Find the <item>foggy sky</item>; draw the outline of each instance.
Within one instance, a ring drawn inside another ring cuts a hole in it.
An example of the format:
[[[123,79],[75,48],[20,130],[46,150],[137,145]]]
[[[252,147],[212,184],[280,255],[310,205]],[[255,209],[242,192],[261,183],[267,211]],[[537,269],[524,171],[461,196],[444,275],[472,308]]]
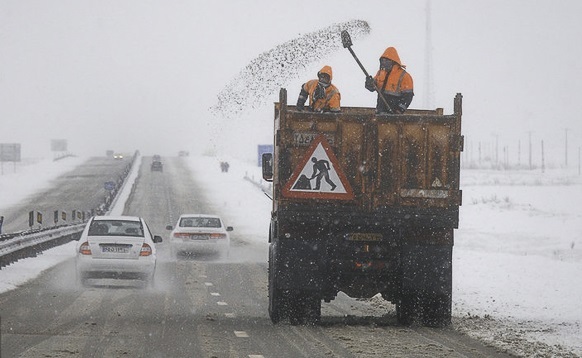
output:
[[[254,158],[256,145],[272,142],[272,103],[278,100],[278,93],[264,93],[257,98],[261,105],[258,109],[248,109],[237,119],[216,118],[208,109],[216,104],[218,92],[252,60],[280,44],[335,23],[356,19],[369,21],[371,34],[354,44],[353,49],[369,72],[376,73],[379,56],[387,46],[395,46],[415,81],[415,95],[411,108],[423,108],[427,103],[426,89],[430,88],[430,108],[442,107],[450,114],[455,93],[464,93],[463,132],[468,143],[499,141],[513,148],[519,140],[524,149],[530,133],[537,147],[541,139],[546,140],[547,154],[559,162],[563,156],[566,131],[573,161],[582,142],[581,106],[582,80],[581,49],[579,45],[581,3],[576,0],[555,1],[499,0],[483,2],[452,0],[431,2],[431,76],[426,73],[426,0],[396,1],[301,1],[199,2],[183,0],[156,1],[130,0],[0,0],[0,143],[22,143],[22,157],[50,157],[50,139],[67,139],[69,151],[79,155],[103,155],[106,149],[129,152],[138,149],[147,154],[175,155],[178,150],[213,151]],[[287,84],[290,102],[295,102],[301,83],[313,78],[322,65],[331,65],[334,71],[334,82],[342,94],[342,106],[375,106],[375,95],[364,89],[364,75],[346,49],[329,54],[325,60],[305,64],[304,71]]]

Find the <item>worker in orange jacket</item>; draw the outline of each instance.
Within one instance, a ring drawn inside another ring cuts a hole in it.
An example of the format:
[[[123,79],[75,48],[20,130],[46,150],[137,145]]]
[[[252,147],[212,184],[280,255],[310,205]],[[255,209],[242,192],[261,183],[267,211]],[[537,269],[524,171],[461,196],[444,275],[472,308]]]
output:
[[[413,88],[413,79],[402,64],[396,49],[393,47],[388,47],[384,52],[380,58],[380,67],[377,73],[374,77],[368,76],[365,83],[365,88],[372,92],[379,90],[376,108],[377,113],[404,113],[410,104],[414,95]],[[380,95],[380,92],[388,104],[388,107]]]
[[[329,66],[324,66],[318,73],[318,79],[311,80],[303,84],[297,101],[297,110],[302,111],[305,107],[305,102],[309,97],[309,109],[315,112],[322,112],[326,111],[333,112],[340,112],[340,105],[341,95],[337,87],[331,84],[332,77],[332,68]]]

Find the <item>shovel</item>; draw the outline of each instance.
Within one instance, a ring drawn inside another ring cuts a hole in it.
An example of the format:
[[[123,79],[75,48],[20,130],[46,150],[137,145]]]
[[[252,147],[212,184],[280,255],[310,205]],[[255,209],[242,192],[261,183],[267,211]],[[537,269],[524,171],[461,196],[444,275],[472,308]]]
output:
[[[366,77],[370,76],[358,58],[354,52],[351,47],[353,45],[351,39],[351,38],[347,30],[343,30],[342,32],[341,30],[341,36],[343,47],[348,49],[356,61],[357,63],[364,73]],[[390,110],[390,107],[387,101],[383,95],[379,90],[374,80],[374,87],[379,96],[382,100],[386,106],[387,109]]]

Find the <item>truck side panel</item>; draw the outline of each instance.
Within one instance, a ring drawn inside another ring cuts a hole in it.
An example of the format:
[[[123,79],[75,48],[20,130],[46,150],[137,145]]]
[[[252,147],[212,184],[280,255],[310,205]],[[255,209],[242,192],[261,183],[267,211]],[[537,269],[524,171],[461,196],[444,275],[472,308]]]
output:
[[[394,118],[376,118],[372,113],[368,116],[330,115],[321,116],[314,120],[313,115],[290,111],[285,114],[283,127],[277,131],[278,146],[285,149],[279,155],[279,166],[275,168],[275,183],[284,186],[298,167],[316,133],[323,133],[330,143],[344,173],[349,180],[355,196],[355,204],[363,211],[371,211],[393,207],[426,208],[438,208],[457,207],[460,203],[460,193],[458,185],[459,170],[458,165],[460,152],[455,146],[457,116],[398,116]],[[322,205],[354,205],[354,203],[331,203],[327,201]],[[308,205],[317,205],[317,201],[312,200]],[[292,110],[293,106],[287,106],[288,110]]]

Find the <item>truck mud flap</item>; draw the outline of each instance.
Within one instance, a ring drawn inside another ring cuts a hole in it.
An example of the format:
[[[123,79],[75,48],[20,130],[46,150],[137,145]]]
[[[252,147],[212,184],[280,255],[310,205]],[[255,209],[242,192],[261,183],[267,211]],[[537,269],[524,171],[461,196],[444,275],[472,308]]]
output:
[[[322,245],[317,241],[278,240],[273,244],[273,257],[276,263],[275,267],[277,280],[277,286],[279,289],[294,290],[299,289],[303,291],[322,291],[323,286],[324,268],[323,262],[325,255],[324,245]]]
[[[444,326],[450,324],[451,317],[452,293],[452,246],[428,245],[405,245],[402,250],[402,271],[399,304],[399,322],[407,324],[420,319],[422,324],[429,326]]]

